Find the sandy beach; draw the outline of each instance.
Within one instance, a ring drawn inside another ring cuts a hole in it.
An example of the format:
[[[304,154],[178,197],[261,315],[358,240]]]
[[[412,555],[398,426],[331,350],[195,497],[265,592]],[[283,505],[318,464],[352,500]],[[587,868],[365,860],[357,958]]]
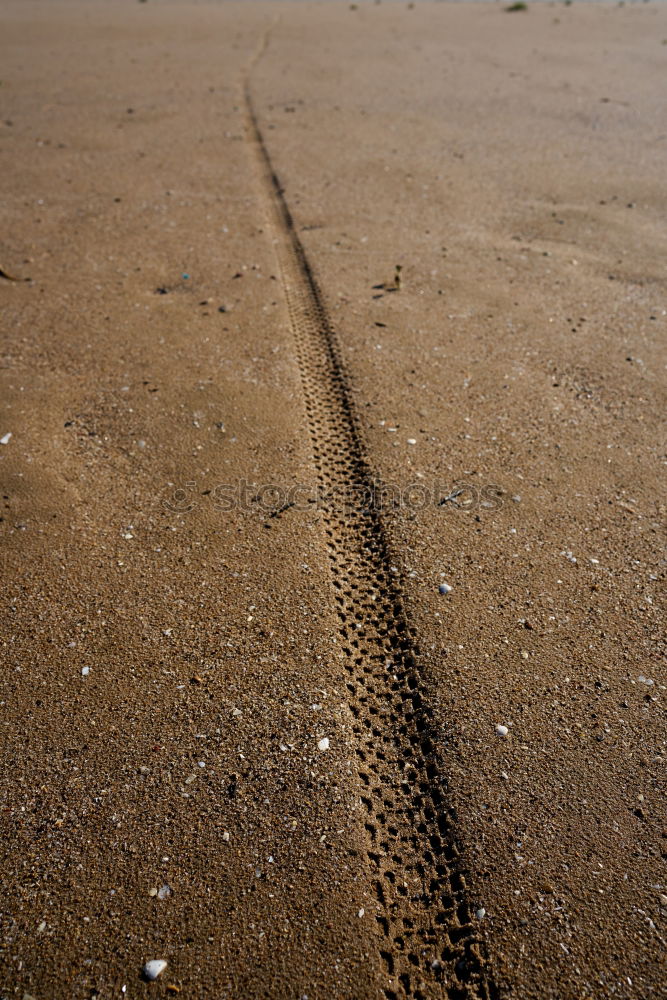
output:
[[[497,3],[126,0],[0,0],[0,161],[2,165],[0,431],[3,584],[0,773],[0,999],[131,1000],[177,996],[207,1000],[637,1000],[665,996],[667,809],[665,802],[665,440],[667,329],[665,196],[667,8],[664,4],[533,3],[512,13]]]

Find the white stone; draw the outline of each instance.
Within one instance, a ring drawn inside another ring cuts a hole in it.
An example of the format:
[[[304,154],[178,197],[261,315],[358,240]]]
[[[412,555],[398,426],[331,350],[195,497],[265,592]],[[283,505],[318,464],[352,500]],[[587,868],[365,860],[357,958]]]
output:
[[[318,742],[318,749],[321,751],[325,751],[329,749],[330,743],[329,739],[325,737]]]
[[[500,724],[496,724],[495,730],[497,734],[503,736],[508,736],[509,730],[507,726]]]
[[[157,979],[167,966],[167,962],[164,960],[150,960],[143,966],[143,974],[146,979],[150,981]]]

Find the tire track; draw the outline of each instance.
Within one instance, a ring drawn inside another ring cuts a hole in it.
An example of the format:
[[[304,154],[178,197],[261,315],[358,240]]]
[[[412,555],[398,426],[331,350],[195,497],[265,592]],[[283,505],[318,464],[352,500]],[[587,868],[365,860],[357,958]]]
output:
[[[466,894],[465,874],[432,727],[428,691],[417,665],[419,653],[414,630],[408,624],[380,513],[374,505],[343,505],[334,501],[323,512],[324,536],[331,567],[341,649],[345,655],[347,697],[352,716],[362,804],[365,809],[366,850],[372,883],[377,901],[378,949],[386,974],[379,990],[384,1000],[493,1000],[498,993],[489,982],[479,934]],[[276,252],[301,375],[316,474],[322,495],[372,496],[374,481],[366,456],[337,339],[260,129],[247,79],[244,90],[247,139],[257,167],[263,204]],[[253,66],[266,48],[268,35],[260,44]]]

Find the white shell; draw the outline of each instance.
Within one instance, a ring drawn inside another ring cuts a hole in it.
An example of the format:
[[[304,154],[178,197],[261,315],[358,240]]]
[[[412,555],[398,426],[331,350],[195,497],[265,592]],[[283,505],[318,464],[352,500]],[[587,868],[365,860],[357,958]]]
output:
[[[167,966],[167,962],[164,960],[150,960],[143,966],[143,974],[146,979],[150,981],[157,979]]]
[[[325,751],[329,749],[330,742],[328,738],[325,737],[318,742],[318,749],[321,751]]]

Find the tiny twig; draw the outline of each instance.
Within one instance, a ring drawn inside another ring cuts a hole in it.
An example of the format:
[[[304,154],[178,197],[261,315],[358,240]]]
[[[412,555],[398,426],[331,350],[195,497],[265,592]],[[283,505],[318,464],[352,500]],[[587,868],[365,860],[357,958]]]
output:
[[[0,278],[10,281],[14,282],[29,281],[31,278],[21,278],[14,276],[10,274],[1,267],[0,268]]]
[[[463,488],[459,488],[454,490],[448,495],[439,501],[439,506],[442,506],[449,502],[451,502],[454,506],[458,507],[460,505],[456,502],[456,498],[463,492]]]

